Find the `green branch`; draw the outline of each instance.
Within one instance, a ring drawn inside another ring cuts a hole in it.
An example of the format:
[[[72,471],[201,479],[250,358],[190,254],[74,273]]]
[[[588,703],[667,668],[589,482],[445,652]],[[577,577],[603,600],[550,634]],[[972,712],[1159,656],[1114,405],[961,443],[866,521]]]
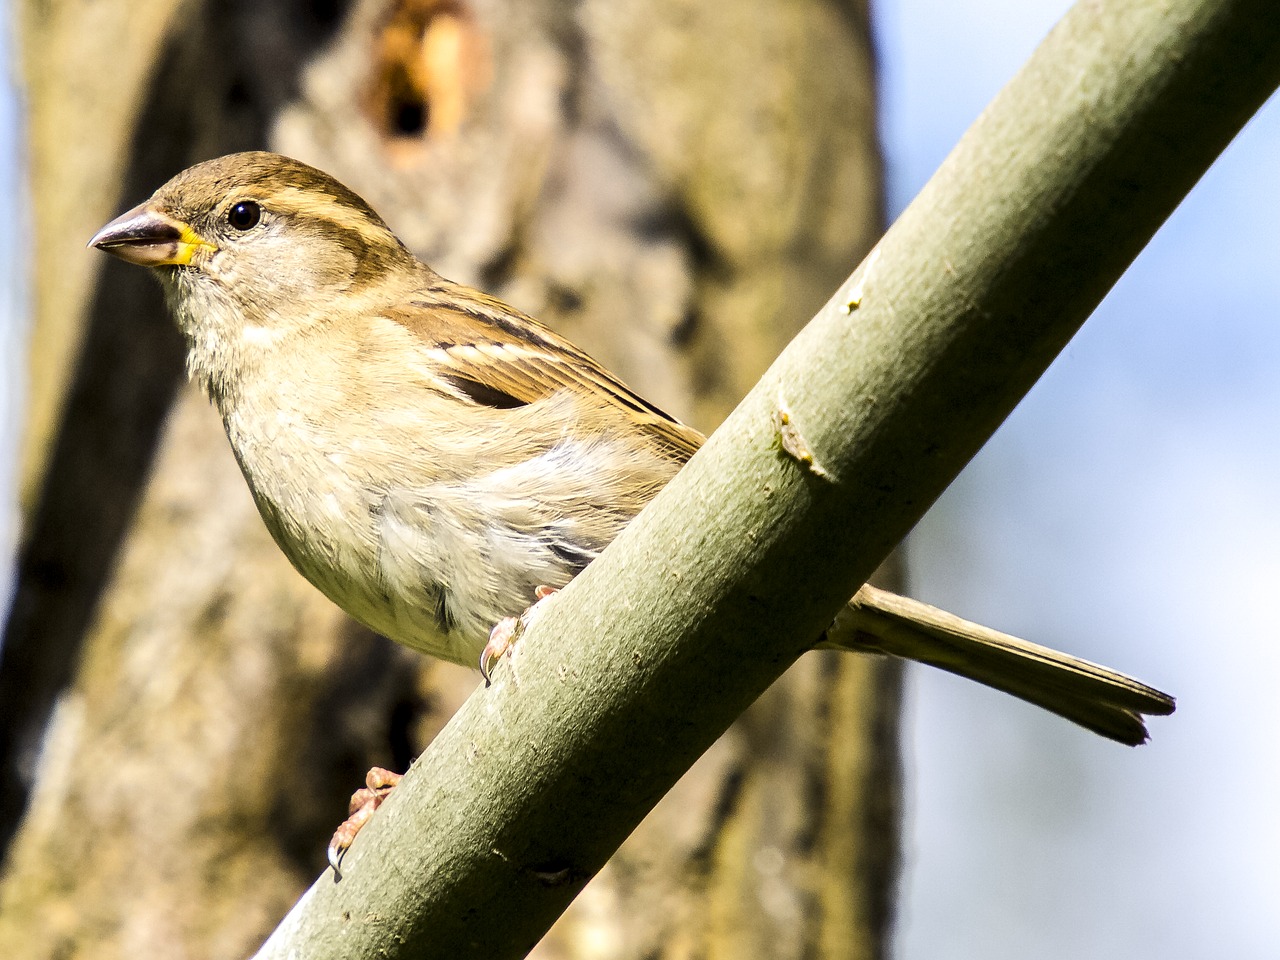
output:
[[[342,883],[323,875],[264,948],[260,957],[519,957],[528,951],[675,780],[802,651],[1001,423],[1193,184],[1280,81],[1280,23],[1271,0],[1094,0],[1077,5],[982,116],[864,265],[790,346],[704,449],[604,555],[552,602],[492,688],[474,694],[414,767],[347,856]],[[1188,284],[1187,297],[1209,297],[1204,286]]]

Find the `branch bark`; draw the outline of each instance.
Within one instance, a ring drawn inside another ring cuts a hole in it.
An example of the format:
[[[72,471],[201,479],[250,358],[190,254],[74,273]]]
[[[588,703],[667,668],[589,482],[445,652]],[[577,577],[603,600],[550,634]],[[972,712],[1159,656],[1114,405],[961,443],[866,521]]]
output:
[[[801,652],[1008,414],[1190,187],[1280,81],[1280,27],[1267,0],[1086,0],[1075,7],[969,132],[879,247],[786,351],[705,448],[608,551],[552,603],[493,687],[470,698],[352,849],[342,882],[323,876],[264,947],[259,957],[522,956],[679,775]]]

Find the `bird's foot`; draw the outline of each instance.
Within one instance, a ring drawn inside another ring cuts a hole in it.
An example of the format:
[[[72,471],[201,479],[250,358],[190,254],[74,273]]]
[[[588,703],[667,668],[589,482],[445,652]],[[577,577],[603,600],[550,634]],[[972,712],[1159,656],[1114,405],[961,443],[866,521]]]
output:
[[[353,793],[349,806],[349,816],[335,831],[328,847],[328,861],[334,871],[336,880],[341,880],[340,864],[343,857],[359,832],[385,800],[392,790],[402,779],[401,775],[380,767],[373,767],[367,772],[365,780],[366,786]]]
[[[489,639],[481,654],[479,667],[486,686],[491,685],[491,665],[504,656],[511,656],[520,637],[531,624],[539,612],[544,600],[558,592],[556,588],[540,585],[535,588],[535,602],[518,617],[505,617],[496,624],[491,631]]]

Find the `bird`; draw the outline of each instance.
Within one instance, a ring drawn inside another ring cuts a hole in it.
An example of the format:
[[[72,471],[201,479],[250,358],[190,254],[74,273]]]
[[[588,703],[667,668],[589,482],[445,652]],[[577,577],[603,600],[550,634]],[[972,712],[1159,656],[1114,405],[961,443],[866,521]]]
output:
[[[370,629],[426,654],[487,669],[519,629],[521,610],[567,583],[591,562],[702,445],[703,435],[650,403],[567,339],[497,298],[442,277],[414,255],[364,200],[333,177],[304,162],[256,150],[204,161],[178,173],[147,200],[106,224],[89,245],[154,272],[186,345],[186,370],[215,406],[266,528],[295,568],[332,601]],[[974,623],[907,597],[864,585],[814,646],[896,656],[942,668],[1026,700],[1120,743],[1137,746],[1148,738],[1143,716],[1171,714],[1175,699],[1124,674]],[[378,801],[395,778],[371,773],[367,787]]]

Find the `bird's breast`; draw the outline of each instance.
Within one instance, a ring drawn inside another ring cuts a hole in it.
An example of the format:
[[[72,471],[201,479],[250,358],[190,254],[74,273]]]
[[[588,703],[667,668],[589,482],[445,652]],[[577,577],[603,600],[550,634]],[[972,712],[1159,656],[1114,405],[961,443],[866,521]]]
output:
[[[277,377],[257,392],[245,391],[223,411],[227,432],[269,530],[298,570],[335,602],[371,628],[409,646],[454,661],[474,664],[493,624],[530,606],[537,586],[560,588],[601,551],[670,477],[677,465],[623,434],[580,434],[564,428],[571,420],[549,400],[544,408],[533,405],[472,425],[460,422],[469,409],[453,399],[448,410],[432,410],[433,397],[403,391],[370,405],[367,395],[339,395],[324,377]]]

